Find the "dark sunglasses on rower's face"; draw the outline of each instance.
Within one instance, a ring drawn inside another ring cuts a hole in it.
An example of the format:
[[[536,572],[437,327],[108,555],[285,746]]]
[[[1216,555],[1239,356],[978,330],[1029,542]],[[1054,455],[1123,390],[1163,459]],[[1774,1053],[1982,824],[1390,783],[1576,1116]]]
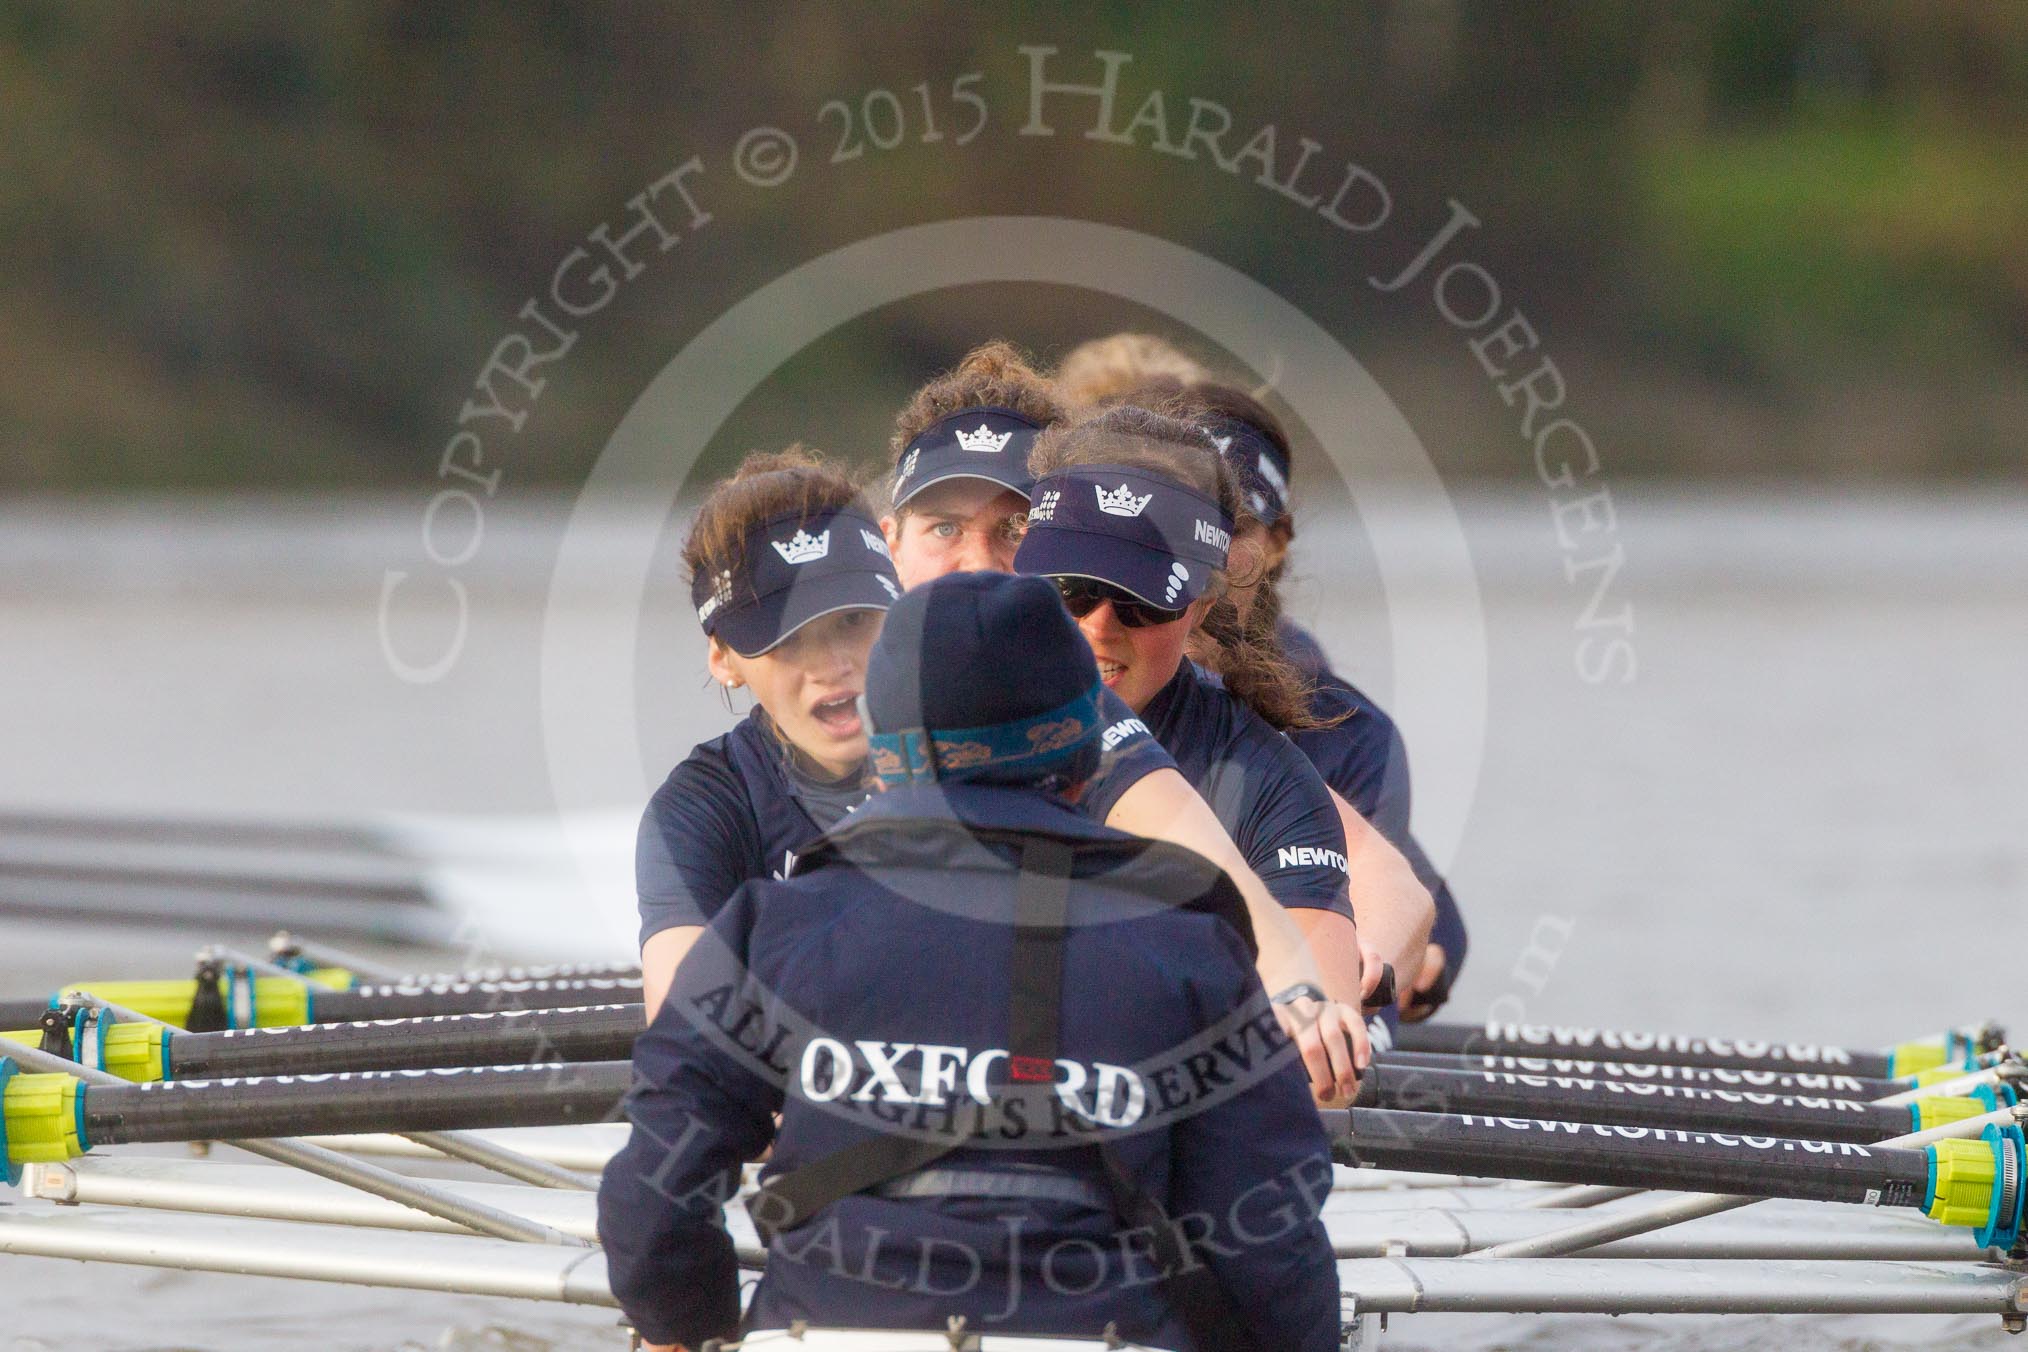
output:
[[[1086,578],[1056,577],[1051,579],[1056,586],[1070,615],[1081,621],[1103,602],[1109,602],[1119,623],[1126,628],[1140,628],[1174,622],[1184,613],[1180,610],[1167,610],[1144,603],[1128,593],[1109,584]]]

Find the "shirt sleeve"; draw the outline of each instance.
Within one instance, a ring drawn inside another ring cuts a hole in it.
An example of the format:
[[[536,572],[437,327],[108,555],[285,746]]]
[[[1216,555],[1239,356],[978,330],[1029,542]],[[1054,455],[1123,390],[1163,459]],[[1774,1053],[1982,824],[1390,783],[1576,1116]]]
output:
[[[1329,726],[1290,733],[1291,740],[1305,753],[1331,788],[1335,790],[1398,849],[1406,849],[1412,803],[1412,789],[1405,746],[1391,718],[1375,706],[1325,686],[1312,701],[1312,713],[1331,722]]]
[[[1432,893],[1436,913],[1430,941],[1444,947],[1453,979],[1461,969],[1468,939],[1462,916],[1452,891],[1411,832],[1412,783],[1405,743],[1391,717],[1370,702],[1325,686],[1313,703],[1314,711],[1328,718],[1345,717],[1335,725],[1291,734],[1291,739],[1314,764],[1324,779],[1405,856],[1419,882]]]
[[[641,943],[662,930],[681,925],[701,926],[707,924],[741,884],[757,874],[751,863],[759,854],[755,823],[744,789],[732,767],[708,747],[700,747],[674,771],[652,797],[642,818],[637,838],[636,865]]]
[[[1318,771],[1289,739],[1261,723],[1242,762],[1228,766],[1244,775],[1244,801],[1233,839],[1265,886],[1287,908],[1329,909],[1351,918],[1344,830],[1335,803]],[[1217,808],[1218,796],[1233,790],[1220,783],[1204,796]]]
[[[1110,689],[1101,690],[1099,704],[1103,724],[1100,766],[1078,800],[1079,809],[1092,820],[1103,823],[1123,795],[1146,775],[1162,769],[1177,769],[1176,762],[1124,700]]]
[[[727,981],[742,981],[758,884],[748,884],[723,908],[680,971],[669,999],[634,1048],[635,1082],[626,1107],[633,1126],[628,1142],[604,1170],[598,1196],[598,1223],[610,1287],[629,1320],[647,1341],[701,1347],[709,1338],[731,1338],[739,1325],[738,1270],[734,1246],[724,1226],[723,1207],[738,1191],[743,1161],[757,1156],[773,1137],[773,1114],[781,1108],[782,1089],[763,1080],[732,1054],[709,1013]]]

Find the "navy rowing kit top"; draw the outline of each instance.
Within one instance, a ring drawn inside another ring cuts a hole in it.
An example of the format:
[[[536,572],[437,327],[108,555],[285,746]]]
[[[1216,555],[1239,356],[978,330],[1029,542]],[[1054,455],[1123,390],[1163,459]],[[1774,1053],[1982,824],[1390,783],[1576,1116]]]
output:
[[[753,1210],[769,1249],[745,1324],[937,1329],[961,1315],[970,1331],[1097,1337],[1109,1322],[1131,1343],[1210,1352],[1179,1283],[1162,1278],[1146,1238],[1157,1229],[1178,1232],[1223,1292],[1228,1313],[1264,1348],[1335,1352],[1340,1331],[1338,1278],[1318,1212],[1331,1187],[1327,1142],[1293,1046],[1281,1032],[1253,969],[1250,924],[1229,879],[1191,851],[1110,831],[1052,796],[1024,789],[949,783],[883,793],[806,851],[793,878],[746,882],[716,914],[635,1050],[630,1142],[603,1172],[599,1223],[612,1291],[645,1338],[697,1347],[739,1325],[737,1262],[720,1210],[738,1188],[742,1164],[773,1145]]]
[[[1291,740],[1308,756],[1328,784],[1400,851],[1435,902],[1436,914],[1430,941],[1443,946],[1452,978],[1461,970],[1468,940],[1458,905],[1443,877],[1415,839],[1410,828],[1412,796],[1408,757],[1403,739],[1390,716],[1361,691],[1330,668],[1327,658],[1314,636],[1284,616],[1277,632],[1285,656],[1316,686],[1310,703],[1313,715],[1333,725],[1291,733]]]
[[[1343,825],[1323,779],[1293,742],[1225,689],[1217,677],[1185,660],[1174,677],[1149,701],[1140,718],[1175,759],[1178,768],[1213,810],[1254,872],[1285,907],[1329,909],[1351,917]]]
[[[705,925],[743,881],[787,877],[802,852],[868,797],[869,789],[862,777],[824,783],[798,764],[758,706],[729,733],[698,745],[651,797],[637,836],[636,871],[642,942],[665,928]],[[1120,698],[1106,690],[1100,704],[1108,725],[1099,769],[1078,802],[1080,812],[1102,823],[1122,795],[1145,775],[1177,763]]]

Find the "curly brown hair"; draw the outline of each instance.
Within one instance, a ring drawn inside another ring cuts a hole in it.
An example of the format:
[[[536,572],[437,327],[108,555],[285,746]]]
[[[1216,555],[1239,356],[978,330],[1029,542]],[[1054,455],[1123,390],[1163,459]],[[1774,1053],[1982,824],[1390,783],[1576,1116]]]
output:
[[[1067,413],[1050,384],[1013,345],[996,339],[970,350],[953,369],[938,376],[919,389],[897,416],[890,447],[892,463],[898,464],[909,442],[942,418],[970,408],[999,407],[1019,413],[1045,428],[1063,421]]]
[[[1060,425],[1043,432],[1031,454],[1031,468],[1038,477],[1076,465],[1108,465],[1142,470],[1169,478],[1214,501],[1239,525],[1254,524],[1238,478],[1199,425],[1135,405],[1120,403],[1075,424]],[[1243,620],[1226,584],[1255,585],[1259,579],[1231,579],[1222,570],[1213,581],[1214,600],[1199,628],[1205,663],[1221,676],[1228,690],[1272,725],[1286,731],[1323,726],[1310,709],[1313,686],[1283,654],[1273,631],[1278,608],[1253,605]]]
[[[820,452],[797,443],[779,452],[751,452],[732,475],[715,485],[696,515],[680,552],[688,581],[703,573],[737,572],[744,560],[746,535],[760,523],[789,516],[809,517],[851,506],[866,510],[858,485],[849,474],[825,461]],[[736,585],[746,581],[735,576]]]

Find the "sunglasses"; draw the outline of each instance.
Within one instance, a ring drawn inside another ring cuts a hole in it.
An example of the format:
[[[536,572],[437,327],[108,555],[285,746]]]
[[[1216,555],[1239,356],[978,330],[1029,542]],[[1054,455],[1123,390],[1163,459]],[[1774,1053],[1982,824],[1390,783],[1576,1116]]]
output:
[[[1077,619],[1084,619],[1103,602],[1111,604],[1116,620],[1126,628],[1139,628],[1170,623],[1181,617],[1184,611],[1163,609],[1143,602],[1126,592],[1109,584],[1090,579],[1069,577],[1054,577],[1053,581],[1070,615]]]

